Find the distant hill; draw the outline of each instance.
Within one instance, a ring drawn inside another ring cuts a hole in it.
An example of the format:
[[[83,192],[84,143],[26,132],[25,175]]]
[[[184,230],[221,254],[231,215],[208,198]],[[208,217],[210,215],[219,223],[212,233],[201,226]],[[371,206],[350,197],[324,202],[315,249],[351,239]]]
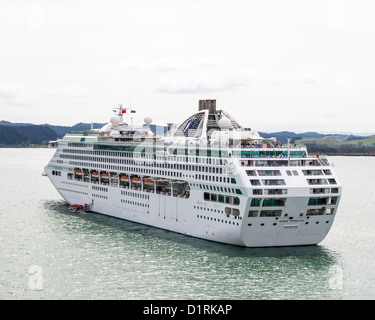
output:
[[[375,135],[363,137],[359,136],[353,136],[351,135],[344,139],[340,136],[330,136],[324,137],[320,139],[313,139],[311,138],[307,139],[296,140],[296,143],[299,144],[306,145],[310,153],[310,154],[315,153],[330,155],[352,155],[371,156],[375,156]]]
[[[0,147],[24,147],[32,145],[47,145],[49,141],[61,138],[66,134],[73,131],[86,131],[91,129],[91,123],[79,123],[72,126],[61,126],[46,124],[40,125],[36,125],[29,123],[13,123],[2,120],[0,123]],[[150,129],[154,131],[167,133],[167,127],[151,124]],[[103,123],[93,123],[93,129],[101,129],[105,124]]]
[[[53,125],[47,124],[37,125],[30,123],[14,123],[2,120],[1,119],[0,124],[1,125],[10,126],[14,127],[35,126],[44,126],[48,127],[54,131],[55,131],[58,137],[60,138],[64,136],[66,134],[73,131],[85,131],[90,129],[91,127],[91,123],[80,123],[76,124],[73,126],[63,126]],[[93,127],[94,129],[98,129],[104,126],[106,124],[100,123],[93,123]]]
[[[29,123],[14,123],[2,120],[0,121],[0,125],[13,126],[31,126],[35,124]]]
[[[7,146],[21,146],[40,145],[44,145],[48,144],[48,141],[53,140],[57,138],[55,131],[46,126],[31,125],[17,126],[12,126],[0,125],[0,146],[6,147]]]
[[[29,123],[13,123],[2,120],[0,123],[0,147],[10,147],[8,146],[17,147],[22,146],[24,147],[32,145],[47,145],[49,141],[61,138],[66,134],[73,131],[85,131],[91,129],[91,123],[79,123],[73,126],[59,126],[46,124],[40,125],[36,125]],[[100,128],[105,124],[94,123],[93,126],[94,129]]]
[[[341,137],[333,136],[331,137],[327,136],[320,139],[307,138],[296,140],[296,143],[303,144],[307,146],[317,146],[334,148],[341,147],[355,148],[358,147],[375,147],[375,135],[364,137],[356,137],[350,136],[346,139],[342,139]]]
[[[267,138],[276,137],[278,141],[282,142],[283,144],[287,143],[287,139],[289,138],[291,139],[291,143],[296,143],[296,141],[310,139],[317,140],[329,138],[340,140],[346,140],[350,137],[356,137],[354,136],[343,134],[323,134],[315,132],[297,133],[287,131],[283,131],[281,132],[277,132],[269,133],[259,132],[259,133],[262,137]]]
[[[291,143],[295,143],[296,140],[298,140],[306,138],[320,138],[324,136],[324,135],[319,134],[314,132],[315,133],[303,133],[299,134],[292,132],[287,131],[284,131],[280,132],[275,132],[271,133],[259,132],[260,135],[265,138],[269,138],[276,137],[278,141],[282,142],[283,144],[287,143],[287,139],[289,138],[291,139]]]
[[[91,129],[91,123],[79,123],[72,126],[59,126],[46,124],[45,126],[47,126],[56,132],[59,138],[61,138],[66,134],[73,131],[86,131],[90,129]],[[102,128],[105,124],[101,123],[93,123],[93,127],[94,129],[98,129]]]

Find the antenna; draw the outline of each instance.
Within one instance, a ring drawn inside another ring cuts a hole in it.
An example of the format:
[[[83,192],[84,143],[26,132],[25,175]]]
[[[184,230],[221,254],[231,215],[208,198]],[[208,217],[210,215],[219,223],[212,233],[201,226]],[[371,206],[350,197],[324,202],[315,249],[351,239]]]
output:
[[[113,111],[116,115],[116,112],[118,116],[122,116],[122,112],[124,109],[122,104],[118,104],[118,107],[117,108],[113,108]]]

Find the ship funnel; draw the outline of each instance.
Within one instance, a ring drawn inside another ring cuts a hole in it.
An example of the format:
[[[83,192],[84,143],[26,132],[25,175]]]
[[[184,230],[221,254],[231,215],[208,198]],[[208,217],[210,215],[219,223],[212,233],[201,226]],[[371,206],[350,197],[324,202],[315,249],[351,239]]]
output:
[[[209,114],[215,114],[216,112],[216,100],[213,100],[209,99],[207,100],[199,100],[199,111],[201,111],[207,109],[209,110]]]

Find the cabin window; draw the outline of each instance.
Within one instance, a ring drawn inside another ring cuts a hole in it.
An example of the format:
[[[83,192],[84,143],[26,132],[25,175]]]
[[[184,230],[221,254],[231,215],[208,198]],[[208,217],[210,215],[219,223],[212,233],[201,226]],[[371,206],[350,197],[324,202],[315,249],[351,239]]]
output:
[[[233,200],[233,204],[235,205],[239,205],[240,203],[240,199],[238,197],[234,197]]]
[[[256,186],[261,185],[260,181],[258,180],[250,180],[251,185]]]
[[[246,170],[247,175],[250,176],[256,176],[256,171],[254,170]]]
[[[253,198],[251,202],[251,207],[259,207],[261,202],[261,199],[259,198]]]
[[[308,209],[306,214],[307,216],[314,215],[323,215],[325,212],[325,207],[318,209]]]
[[[282,210],[262,210],[260,213],[260,217],[280,217],[282,212]]]
[[[322,197],[318,198],[310,198],[308,202],[308,204],[309,206],[314,205],[327,205],[328,201],[328,198],[326,197]]]
[[[240,213],[239,209],[233,208],[232,211],[232,215],[236,216],[237,217],[238,217]]]
[[[248,215],[248,217],[257,217],[259,212],[260,211],[254,210],[249,210]]]
[[[329,183],[332,184],[337,184],[336,180],[334,179],[328,179]]]
[[[280,185],[284,185],[286,184],[284,180],[282,179],[268,179],[266,180],[262,180],[263,184],[267,186]]]
[[[331,199],[330,204],[333,205],[337,204],[338,197],[331,197]]]
[[[269,199],[264,199],[263,202],[262,206],[265,207],[283,206],[285,206],[286,199],[284,197],[283,199],[277,198],[267,198]]]

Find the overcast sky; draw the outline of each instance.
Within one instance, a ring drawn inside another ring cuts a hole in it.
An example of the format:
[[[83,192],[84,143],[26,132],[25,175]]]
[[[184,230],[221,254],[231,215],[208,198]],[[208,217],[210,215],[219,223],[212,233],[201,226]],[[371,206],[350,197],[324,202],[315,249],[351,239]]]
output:
[[[120,0],[91,1],[81,0],[50,0],[40,1],[0,0],[0,120],[41,124],[70,125],[80,122],[107,122],[112,114],[112,108],[119,103],[132,107],[137,111],[134,122],[143,121],[144,116],[151,116],[154,123],[173,122],[179,123],[198,110],[198,99],[216,99],[218,107],[226,110],[244,126],[267,132],[287,130],[298,132],[314,131],[327,132],[375,133],[375,1],[315,0],[311,1],[295,0]]]

